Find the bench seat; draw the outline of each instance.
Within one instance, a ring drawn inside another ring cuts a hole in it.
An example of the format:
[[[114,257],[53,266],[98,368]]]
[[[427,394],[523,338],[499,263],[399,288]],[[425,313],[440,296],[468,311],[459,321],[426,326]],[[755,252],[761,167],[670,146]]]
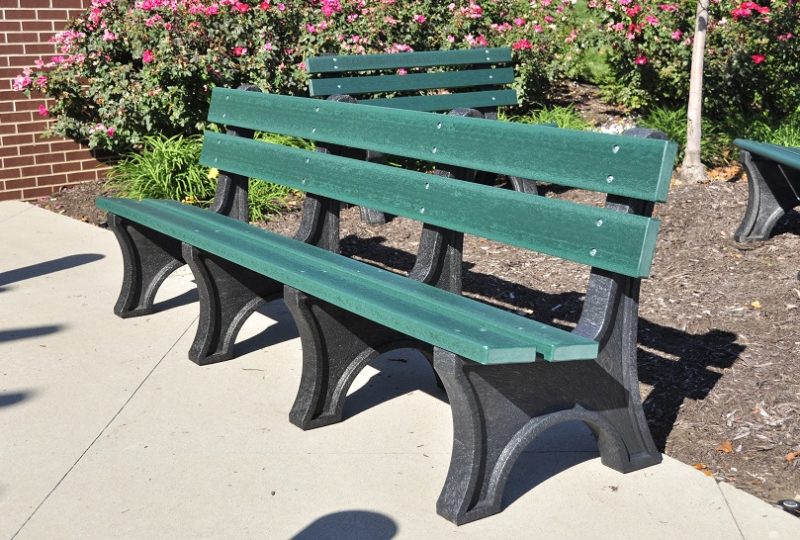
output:
[[[403,333],[483,364],[532,362],[538,360],[559,361],[597,358],[598,344],[593,340],[507,312],[370,265],[335,254],[315,246],[257,228],[237,220],[173,201],[151,200],[136,201],[121,199],[99,198],[96,204],[104,210],[154,229],[230,261]]]

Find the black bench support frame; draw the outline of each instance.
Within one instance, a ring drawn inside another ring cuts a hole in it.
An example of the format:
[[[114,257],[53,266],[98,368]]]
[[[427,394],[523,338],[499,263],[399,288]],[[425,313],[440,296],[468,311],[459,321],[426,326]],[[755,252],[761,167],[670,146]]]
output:
[[[740,161],[747,173],[749,195],[747,208],[743,219],[734,235],[734,239],[739,242],[766,240],[770,238],[772,230],[779,219],[787,212],[800,205],[800,170],[792,169],[774,161],[757,155],[745,150],[741,150]]]

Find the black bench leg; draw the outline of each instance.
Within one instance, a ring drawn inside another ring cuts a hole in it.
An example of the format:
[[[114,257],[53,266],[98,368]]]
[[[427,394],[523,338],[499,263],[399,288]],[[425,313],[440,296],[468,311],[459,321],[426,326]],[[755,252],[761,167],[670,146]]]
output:
[[[382,353],[393,349],[409,347],[430,350],[430,346],[423,345],[405,335],[373,322],[292,288],[286,286],[284,297],[287,306],[294,319],[301,339],[303,363],[300,387],[290,414],[290,421],[304,430],[324,426],[341,421],[347,392],[354,379],[363,368]]]
[[[516,460],[538,434],[561,422],[579,420],[587,424],[597,439],[602,463],[621,472],[633,471],[661,462],[661,454],[657,451],[646,423],[639,394],[636,370],[636,322],[635,299],[623,295],[612,317],[614,325],[602,344],[598,360],[483,366],[437,348],[434,352],[434,365],[445,385],[452,409],[454,428],[454,441],[449,472],[437,505],[438,513],[459,525],[500,512],[505,484]]]
[[[736,241],[741,242],[763,240],[769,239],[772,230],[777,221],[788,211],[800,204],[800,193],[795,190],[800,190],[800,172],[786,169],[773,161],[759,158],[746,151],[742,151],[740,160],[747,173],[749,181],[748,185],[749,195],[748,205],[743,220],[734,235]]]
[[[197,333],[189,352],[189,358],[200,366],[233,359],[236,336],[247,318],[264,302],[280,297],[283,291],[283,286],[275,281],[187,244],[183,244],[183,254],[192,271],[198,287],[200,314]]]
[[[158,232],[109,213],[107,219],[109,227],[114,233],[119,243],[123,258],[123,281],[120,293],[113,312],[123,318],[139,316],[152,313],[154,309],[154,300],[159,287],[172,272],[184,264],[181,252],[181,242]]]

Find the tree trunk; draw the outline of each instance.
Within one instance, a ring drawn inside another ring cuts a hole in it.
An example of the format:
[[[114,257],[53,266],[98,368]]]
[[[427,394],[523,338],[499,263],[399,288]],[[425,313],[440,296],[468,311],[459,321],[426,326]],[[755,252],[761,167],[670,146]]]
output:
[[[687,111],[687,141],[684,158],[680,172],[681,179],[692,182],[703,182],[706,178],[705,168],[701,161],[701,139],[702,91],[704,56],[708,18],[708,10],[709,0],[698,0],[692,53],[689,96]]]

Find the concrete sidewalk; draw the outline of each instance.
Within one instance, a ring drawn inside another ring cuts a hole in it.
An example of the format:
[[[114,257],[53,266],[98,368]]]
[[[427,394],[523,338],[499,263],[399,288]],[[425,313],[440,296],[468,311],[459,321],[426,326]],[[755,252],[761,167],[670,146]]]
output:
[[[459,528],[435,514],[435,503],[448,469],[452,430],[449,406],[423,359],[408,351],[380,359],[359,376],[348,399],[344,423],[305,432],[288,423],[288,414],[299,383],[301,350],[292,321],[281,302],[274,302],[247,322],[241,337],[243,354],[232,362],[198,368],[186,358],[199,311],[189,270],[184,268],[168,279],[160,293],[158,314],[124,321],[111,313],[121,282],[121,256],[112,233],[26,204],[0,202],[0,538],[351,538],[372,539],[505,538],[800,539],[800,520],[726,484],[719,484],[688,466],[665,456],[663,464],[624,476],[601,465],[589,431],[579,425],[564,425],[545,434],[522,458],[513,472],[503,513]]]

